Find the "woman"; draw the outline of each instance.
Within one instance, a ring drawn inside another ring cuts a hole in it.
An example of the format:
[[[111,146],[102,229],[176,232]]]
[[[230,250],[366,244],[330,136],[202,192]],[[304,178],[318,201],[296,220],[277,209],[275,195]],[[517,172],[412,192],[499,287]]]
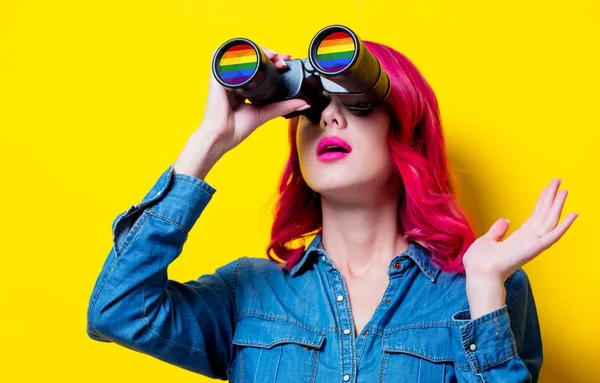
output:
[[[537,381],[542,363],[542,342],[530,281],[521,266],[558,241],[577,216],[572,213],[557,227],[567,190],[558,191],[560,179],[552,181],[541,194],[530,219],[501,243],[509,223],[501,218],[477,241],[457,202],[448,173],[439,110],[432,90],[409,59],[388,46],[365,41],[365,45],[380,61],[393,86],[387,102],[363,117],[346,110],[334,94],[318,122],[303,116],[290,120],[291,153],[282,180],[267,258],[241,257],[194,281],[182,283],[167,279],[167,267],[180,254],[189,232],[216,190],[203,180],[221,156],[238,145],[263,123],[291,112],[310,108],[304,101],[295,99],[258,107],[246,103],[211,78],[205,114],[200,128],[191,135],[184,149],[141,202],[118,216],[113,223],[114,243],[90,297],[87,332],[92,339],[116,343],[200,374],[237,382],[522,382]],[[283,69],[290,57],[263,48],[275,65]],[[308,247],[291,245],[315,235]]]

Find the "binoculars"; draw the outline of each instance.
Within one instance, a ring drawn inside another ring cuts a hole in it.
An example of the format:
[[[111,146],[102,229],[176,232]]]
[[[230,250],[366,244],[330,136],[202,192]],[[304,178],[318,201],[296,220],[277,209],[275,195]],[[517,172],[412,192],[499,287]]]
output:
[[[313,38],[310,44],[307,58],[286,60],[287,68],[279,69],[254,42],[245,38],[233,38],[222,44],[214,53],[212,61],[212,71],[217,81],[229,91],[236,92],[254,105],[262,105],[299,97],[312,107],[302,111],[296,111],[283,116],[287,119],[300,115],[304,115],[311,120],[319,120],[322,112],[330,102],[330,98],[323,92],[338,96],[342,105],[348,110],[361,115],[366,115],[387,99],[390,89],[389,75],[382,69],[379,61],[365,46],[361,39],[350,29],[342,25],[331,25],[319,31]]]

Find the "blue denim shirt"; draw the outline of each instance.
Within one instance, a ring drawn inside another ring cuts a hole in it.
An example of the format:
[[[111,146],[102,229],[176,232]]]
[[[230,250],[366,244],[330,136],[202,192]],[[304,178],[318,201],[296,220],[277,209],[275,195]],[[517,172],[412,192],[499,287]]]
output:
[[[406,251],[391,260],[388,268],[389,284],[368,325],[355,337],[347,287],[342,276],[322,246],[320,233],[308,246],[300,262],[289,272],[268,258],[242,257],[220,267],[214,272],[184,283],[168,279],[167,267],[179,256],[190,231],[215,192],[214,188],[204,181],[185,174],[174,174],[172,164],[161,176],[142,201],[117,216],[112,225],[114,243],[97,279],[89,301],[86,333],[94,340],[115,343],[209,377],[239,382],[537,382],[543,358],[540,329],[531,286],[525,271],[519,269],[506,280],[506,305],[471,321],[463,274],[441,272],[431,261],[426,249],[412,241]]]

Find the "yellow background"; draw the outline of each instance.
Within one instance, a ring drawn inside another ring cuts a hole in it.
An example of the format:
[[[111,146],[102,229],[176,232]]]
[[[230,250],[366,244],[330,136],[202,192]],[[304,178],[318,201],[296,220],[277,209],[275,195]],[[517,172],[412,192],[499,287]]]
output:
[[[4,382],[63,381],[118,382],[141,381],[207,382],[206,378],[114,344],[96,343],[86,336],[86,308],[93,285],[111,245],[111,222],[120,212],[140,201],[162,172],[175,161],[186,140],[202,120],[212,51],[228,38],[243,36],[294,58],[305,57],[311,37],[323,26],[340,22],[355,30],[363,39],[389,44],[408,56],[420,69],[439,97],[449,155],[460,184],[460,198],[466,209],[477,216],[476,229],[481,236],[496,219],[505,216],[511,220],[510,235],[530,214],[540,192],[552,178],[561,176],[570,193],[562,216],[574,211],[581,213],[564,238],[525,267],[532,282],[539,313],[545,356],[541,382],[599,382],[598,344],[600,340],[598,226],[599,102],[598,2],[574,0],[563,2],[509,0],[502,2],[462,1],[331,1],[314,3],[282,1],[126,1],[3,1],[0,6],[0,125],[2,276],[0,280],[0,380]],[[169,278],[188,281],[242,255],[263,256],[270,228],[270,204],[287,154],[286,121],[281,118],[265,125],[218,163],[206,179],[218,191],[191,233],[182,255],[169,268]]]

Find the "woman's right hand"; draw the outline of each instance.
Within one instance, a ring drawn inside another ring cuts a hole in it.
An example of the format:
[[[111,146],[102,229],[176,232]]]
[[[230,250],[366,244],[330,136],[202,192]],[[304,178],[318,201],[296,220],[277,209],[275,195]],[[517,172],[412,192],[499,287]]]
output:
[[[291,99],[261,106],[246,104],[244,98],[222,86],[211,73],[209,84],[209,89],[205,111],[201,125],[190,137],[174,164],[174,172],[189,175],[203,180],[211,169],[225,153],[238,145],[260,126],[266,122],[279,116],[285,115],[301,108],[309,108],[308,104],[304,101],[299,99]],[[287,65],[282,61],[291,59],[291,55],[279,55],[269,49],[261,47],[268,57],[278,68],[283,69]]]
[[[274,118],[285,115],[301,108],[309,108],[304,100],[292,99],[261,106],[257,106],[245,103],[245,99],[236,93],[228,90],[219,83],[211,72],[207,101],[203,119],[198,131],[207,134],[213,135],[223,153],[232,149],[238,145],[260,126]],[[280,70],[287,67],[283,60],[290,60],[291,56],[287,54],[278,54],[269,49],[261,47],[267,56]]]

